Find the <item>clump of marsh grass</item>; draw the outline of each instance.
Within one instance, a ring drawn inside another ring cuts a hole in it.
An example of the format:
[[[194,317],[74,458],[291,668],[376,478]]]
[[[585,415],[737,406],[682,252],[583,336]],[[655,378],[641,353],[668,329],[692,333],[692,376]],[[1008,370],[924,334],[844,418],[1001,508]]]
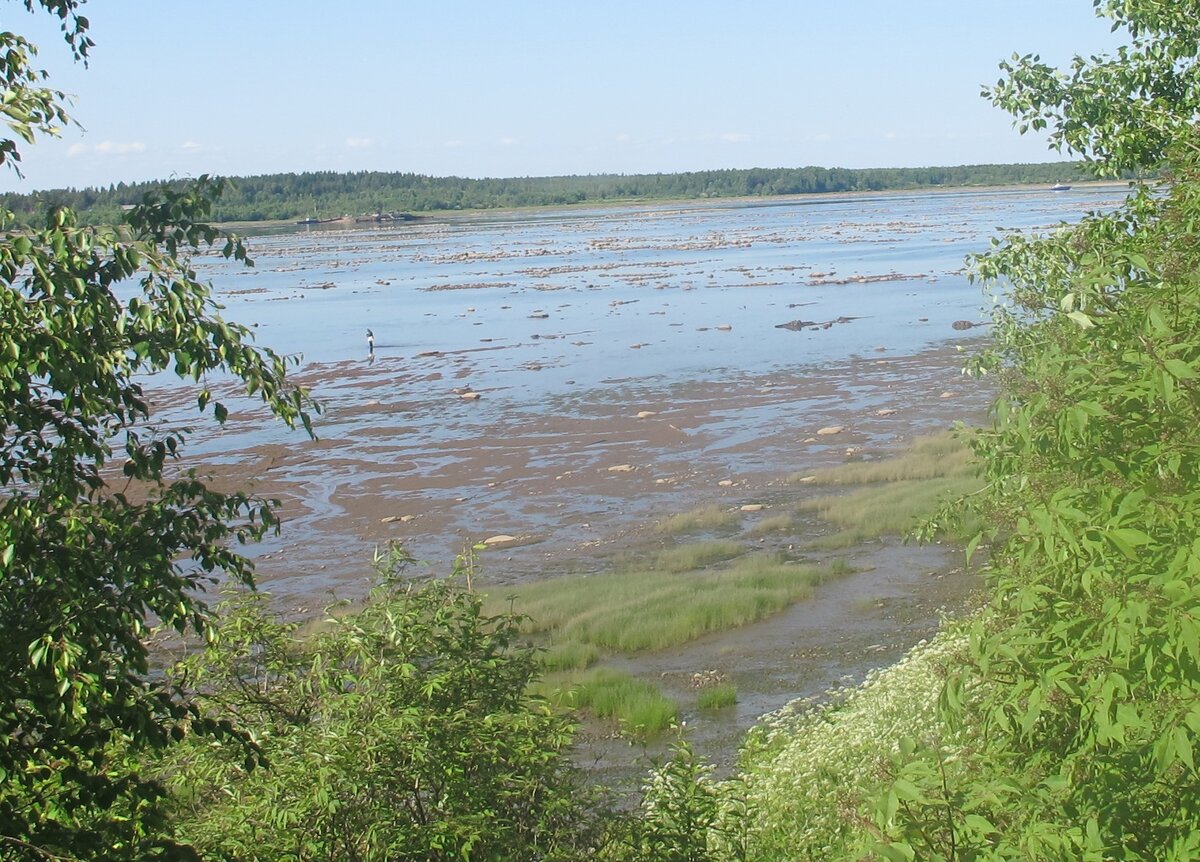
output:
[[[743,548],[739,543],[731,541],[713,541],[680,545],[665,550],[656,555],[651,564],[652,570],[674,573],[694,571],[714,564],[732,559],[743,553]]]
[[[598,669],[572,679],[550,696],[551,702],[561,706],[567,706],[586,711],[598,718],[617,720],[626,734],[637,737],[653,736],[669,728],[678,718],[678,706],[650,683],[625,673],[607,669]]]
[[[815,512],[821,518],[840,528],[839,532],[813,541],[811,547],[826,549],[844,548],[883,535],[905,535],[932,516],[948,501],[974,493],[982,486],[970,451],[962,440],[949,432],[916,440],[909,451],[896,458],[883,461],[847,464],[814,473],[813,483],[829,486],[870,486],[839,495],[822,497],[801,504],[801,509]],[[952,527],[950,538],[964,540],[978,529],[978,523],[968,518]]]
[[[813,484],[843,486],[933,479],[974,473],[973,454],[961,437],[950,430],[935,435],[917,438],[906,452],[894,458],[849,463],[817,471],[811,475]]]
[[[795,523],[794,515],[789,513],[783,513],[761,519],[746,531],[746,535],[753,538],[778,533],[786,532],[794,527]]]
[[[976,492],[981,486],[981,481],[972,475],[893,482],[882,487],[861,489],[844,495],[824,497],[802,504],[803,508],[813,511],[821,518],[841,528],[838,533],[813,541],[812,547],[828,549],[842,548],[884,535],[906,535],[919,525],[921,521],[934,515],[943,503]],[[977,530],[978,523],[968,517],[949,534],[953,539],[967,538]]]
[[[697,707],[702,710],[708,710],[726,708],[737,703],[737,690],[734,684],[726,682],[700,689],[697,700]]]
[[[749,554],[724,567],[682,572],[651,569],[631,569],[589,576],[570,576],[514,586],[508,594],[514,609],[526,617],[522,631],[622,652],[663,649],[688,642],[707,634],[756,622],[812,594],[813,588],[829,574],[825,568],[788,562],[775,554]],[[489,603],[495,608],[500,597]]]
[[[735,530],[740,524],[741,519],[737,512],[721,508],[714,504],[674,515],[657,524],[655,528],[657,532],[672,535],[730,530]]]
[[[600,659],[600,650],[594,645],[581,643],[571,640],[551,644],[539,657],[540,662],[545,672],[555,672],[579,670],[584,670],[594,665]]]

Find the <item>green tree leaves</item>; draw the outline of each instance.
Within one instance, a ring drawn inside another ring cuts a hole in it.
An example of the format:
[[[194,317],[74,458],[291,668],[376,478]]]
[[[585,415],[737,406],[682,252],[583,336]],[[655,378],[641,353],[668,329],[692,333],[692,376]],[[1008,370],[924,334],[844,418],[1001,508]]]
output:
[[[7,858],[139,859],[194,856],[173,842],[159,811],[162,788],[141,775],[132,756],[142,749],[167,747],[188,731],[236,739],[233,727],[199,717],[168,681],[151,675],[146,637],[152,620],[185,633],[209,634],[209,616],[202,591],[218,577],[250,585],[253,568],[236,547],[278,527],[269,502],[240,493],[216,492],[195,476],[169,466],[182,451],[187,432],[157,425],[142,385],[146,375],[169,369],[199,382],[211,373],[230,374],[284,422],[311,430],[309,396],[286,381],[286,359],[254,346],[247,330],[222,320],[206,286],[197,280],[188,259],[215,246],[225,255],[246,261],[243,244],[203,224],[223,183],[203,176],[187,188],[148,196],[123,226],[80,228],[69,209],[50,210],[35,230],[16,228],[11,213],[0,213],[0,600],[0,851]],[[29,65],[34,48],[16,35],[0,33],[0,75],[5,87],[0,110],[17,136],[29,142],[66,119],[61,94],[36,85],[44,76]],[[74,0],[29,1],[62,19],[64,36],[78,59],[92,46]],[[13,140],[0,141],[0,162],[20,158]],[[227,408],[213,402],[213,416],[222,421]]]
[[[261,595],[243,592],[225,607],[217,637],[207,651],[190,659],[181,678],[196,689],[201,713],[248,729],[270,768],[248,770],[246,761],[196,738],[167,756],[161,765],[176,792],[176,816],[185,835],[218,858],[332,860],[577,859],[592,849],[586,801],[566,751],[574,729],[571,721],[525,691],[539,669],[534,651],[517,645],[520,620],[512,615],[485,616],[480,599],[451,581],[405,582],[397,578],[399,557],[391,558],[383,584],[361,612],[328,618],[321,632],[302,641],[295,637],[295,627],[266,616]]]
[[[1004,285],[1005,303],[996,310],[995,347],[978,365],[1000,374],[1003,386],[992,431],[975,438],[989,483],[984,512],[998,533],[988,570],[992,601],[972,627],[970,662],[944,702],[948,718],[969,735],[957,751],[915,750],[896,771],[916,789],[883,827],[892,853],[919,848],[922,859],[1188,859],[1200,839],[1200,777],[1195,768],[1200,690],[1197,631],[1200,590],[1200,388],[1195,383],[1200,359],[1200,242],[1200,148],[1195,126],[1200,110],[1200,4],[1153,0],[1097,0],[1097,9],[1128,30],[1131,44],[1113,57],[1077,59],[1065,74],[1048,68],[1035,57],[1014,57],[989,95],[1025,128],[1049,130],[1052,145],[1085,156],[1100,175],[1162,166],[1167,182],[1134,191],[1125,207],[1040,236],[1008,235],[975,264],[985,282]]]

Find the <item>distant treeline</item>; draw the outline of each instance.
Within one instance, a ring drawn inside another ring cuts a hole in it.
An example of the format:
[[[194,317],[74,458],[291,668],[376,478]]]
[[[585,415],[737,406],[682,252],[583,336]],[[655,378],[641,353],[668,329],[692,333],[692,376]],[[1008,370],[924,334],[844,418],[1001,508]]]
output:
[[[426,176],[410,173],[359,172],[355,173],[316,172],[277,174],[237,178],[218,204],[216,216],[219,221],[293,220],[373,213],[419,213],[446,210],[552,206],[590,202],[768,196],[966,186],[1069,183],[1091,178],[1081,163],[1054,162],[1031,164],[998,164],[889,169],[795,168],[714,170],[671,174],[601,175],[489,179]],[[30,194],[1,194],[0,205],[14,213],[19,221],[30,222],[50,208],[64,205],[73,208],[85,223],[118,221],[123,207],[141,202],[144,193],[171,183],[147,182],[98,188],[49,190]]]

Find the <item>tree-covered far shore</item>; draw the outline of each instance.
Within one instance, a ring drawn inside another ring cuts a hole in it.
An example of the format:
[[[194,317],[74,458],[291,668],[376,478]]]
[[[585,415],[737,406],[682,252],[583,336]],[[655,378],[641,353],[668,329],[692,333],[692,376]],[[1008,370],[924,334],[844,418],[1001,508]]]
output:
[[[674,173],[471,179],[396,172],[330,172],[285,173],[236,178],[220,200],[215,215],[217,221],[261,221],[323,219],[381,213],[423,213],[448,210],[554,206],[610,201],[721,198],[1003,185],[1072,183],[1092,178],[1081,162],[1049,162],[1028,164],[990,164],[941,167],[855,169],[815,167],[731,169]],[[141,203],[145,194],[185,184],[180,180],[114,184],[104,188],[62,189],[0,194],[0,208],[11,211],[18,221],[33,222],[43,213],[58,206],[70,207],[84,223],[116,223],[125,208]]]

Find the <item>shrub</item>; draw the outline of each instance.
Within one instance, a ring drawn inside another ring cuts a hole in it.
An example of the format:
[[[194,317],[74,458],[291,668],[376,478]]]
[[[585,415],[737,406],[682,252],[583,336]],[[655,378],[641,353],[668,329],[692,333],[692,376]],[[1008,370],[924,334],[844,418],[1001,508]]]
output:
[[[302,642],[293,636],[295,627],[267,616],[261,594],[241,593],[223,606],[218,644],[187,661],[181,670],[205,716],[237,722],[254,734],[266,764],[254,768],[197,740],[160,765],[173,790],[180,831],[208,854],[249,860],[318,859],[394,860],[398,859],[575,858],[586,853],[589,836],[585,800],[566,752],[574,731],[571,721],[526,691],[539,670],[535,651],[516,646],[518,620],[510,615],[484,616],[479,598],[451,581],[402,582],[392,570],[362,611],[329,620],[326,630]]]

